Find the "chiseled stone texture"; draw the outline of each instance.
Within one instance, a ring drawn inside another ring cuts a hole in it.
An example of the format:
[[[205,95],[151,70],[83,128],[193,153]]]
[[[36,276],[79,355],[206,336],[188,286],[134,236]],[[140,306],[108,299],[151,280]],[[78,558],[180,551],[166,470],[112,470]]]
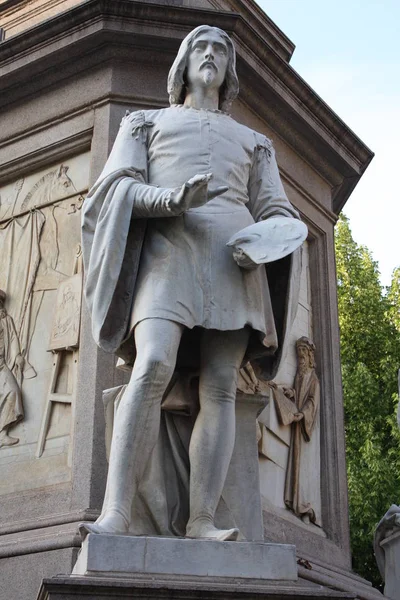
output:
[[[191,599],[224,600],[291,600],[353,600],[356,595],[350,592],[340,592],[310,583],[269,582],[253,580],[243,580],[228,578],[220,578],[223,582],[214,579],[171,577],[157,578],[143,577],[132,580],[89,577],[66,577],[58,576],[43,581],[37,600],[98,600],[103,597],[109,600],[116,600],[120,598],[140,600],[161,599],[187,600]]]
[[[3,600],[34,600],[41,584],[42,578],[51,577],[54,573],[69,572],[75,560],[77,550],[74,548],[60,548],[62,549],[52,550],[47,552],[29,553],[17,556],[11,556],[4,560],[0,561],[0,598]]]
[[[294,545],[272,544],[254,542],[223,542],[174,538],[103,535],[89,534],[85,540],[73,571],[73,575],[96,575],[107,576],[118,575],[128,578],[140,573],[185,576],[253,578],[263,580],[278,580],[297,581],[297,569]]]

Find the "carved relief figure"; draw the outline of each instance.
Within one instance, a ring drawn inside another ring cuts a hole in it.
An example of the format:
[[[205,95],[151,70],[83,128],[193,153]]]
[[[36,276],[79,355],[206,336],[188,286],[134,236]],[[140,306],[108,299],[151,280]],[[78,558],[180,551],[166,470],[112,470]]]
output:
[[[298,219],[298,213],[290,204],[282,186],[271,140],[233,120],[227,112],[238,91],[234,46],[226,33],[216,28],[201,25],[184,39],[168,78],[171,107],[165,109],[140,111],[125,116],[107,164],[83,206],[83,239],[87,300],[91,313],[94,338],[103,349],[117,354],[132,371],[130,381],[115,407],[106,496],[101,515],[95,524],[83,524],[82,531],[97,533],[125,533],[139,530],[132,517],[137,498],[143,499],[148,519],[162,532],[175,530],[166,524],[177,507],[163,499],[163,490],[171,485],[169,474],[160,470],[159,486],[150,488],[167,514],[153,514],[141,491],[154,465],[152,457],[165,429],[160,430],[160,407],[173,375],[190,367],[199,374],[197,394],[200,406],[188,443],[190,464],[189,519],[185,524],[187,537],[236,540],[238,529],[218,529],[213,523],[232,454],[235,432],[235,399],[239,367],[250,359],[259,376],[271,380],[279,365],[285,334],[290,326],[297,300],[289,281],[299,273],[291,268],[291,256],[271,264],[268,282],[264,265],[256,265],[246,254],[226,245],[231,236],[247,225],[277,216]],[[175,462],[175,475],[181,472]]]
[[[320,401],[320,384],[316,373],[314,356],[315,344],[304,336],[297,340],[296,345],[298,365],[293,389],[285,386],[273,386],[274,398],[281,423],[285,425],[292,423],[292,432],[285,486],[285,505],[305,522],[316,522],[316,513],[310,501],[310,488],[311,484],[304,475],[304,466],[302,458],[302,451],[303,445],[309,443],[316,422]]]
[[[6,295],[4,291],[0,289],[0,447],[10,446],[18,443],[19,439],[8,434],[9,428],[13,426],[23,419],[23,409],[21,391],[22,379],[23,375],[24,359],[20,351],[20,346],[17,334],[13,320],[8,314],[4,306]]]
[[[46,204],[59,199],[66,195],[66,189],[70,188],[75,189],[72,181],[67,174],[69,167],[66,165],[61,164],[59,168],[53,171],[46,173],[33,187],[25,197],[18,212],[26,211],[36,205]]]
[[[12,216],[17,201],[24,182],[24,178],[20,178],[22,179],[17,180],[13,186],[12,192],[4,198],[0,195],[0,219],[3,220]]]
[[[17,201],[24,183],[24,178],[14,183],[10,214],[13,218],[0,223],[0,269],[4,284],[12,300],[12,314],[22,352],[25,359],[24,379],[36,377],[35,368],[30,363],[30,348],[45,291],[57,289],[60,283],[71,275],[62,271],[59,240],[60,223],[65,223],[65,215],[70,214],[70,207],[59,204],[49,206],[40,210],[35,207],[59,201],[68,193],[77,190],[68,174],[69,166],[63,164],[41,177],[25,196],[20,206]],[[63,258],[68,253],[68,249],[64,249]],[[75,204],[73,212],[77,210]],[[13,260],[8,260],[11,255]]]

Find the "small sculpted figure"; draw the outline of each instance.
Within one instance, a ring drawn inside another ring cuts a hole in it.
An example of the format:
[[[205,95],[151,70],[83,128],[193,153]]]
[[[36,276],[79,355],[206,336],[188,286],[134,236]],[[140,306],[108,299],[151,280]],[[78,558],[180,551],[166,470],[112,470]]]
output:
[[[234,46],[226,33],[214,27],[199,26],[184,39],[168,77],[170,108],[133,112],[124,117],[110,157],[83,208],[83,244],[86,279],[85,296],[92,315],[93,337],[103,349],[117,354],[132,371],[128,385],[116,404],[110,453],[106,495],[101,516],[94,524],[82,524],[82,532],[122,534],[139,531],[132,517],[136,500],[145,505],[143,513],[158,533],[179,535],[179,528],[160,524],[141,490],[153,470],[154,449],[160,441],[160,406],[167,410],[169,391],[176,375],[188,369],[197,374],[196,390],[199,406],[188,444],[188,469],[184,459],[175,464],[175,476],[181,488],[189,470],[188,515],[183,532],[187,537],[235,541],[238,528],[218,529],[214,521],[234,447],[235,433],[235,399],[239,367],[250,359],[262,378],[271,379],[276,371],[296,301],[294,255],[271,264],[268,279],[265,265],[258,266],[238,248],[226,246],[231,236],[250,224],[273,217],[300,218],[287,198],[281,182],[271,140],[231,119],[227,111],[238,93]],[[166,507],[168,521],[179,503],[171,497],[172,475],[167,467],[159,470],[165,476],[168,499],[162,498],[163,489],[152,486],[153,500]],[[191,381],[180,389],[194,389]]]
[[[280,421],[284,425],[292,424],[291,444],[286,475],[284,498],[286,506],[306,523],[316,522],[316,515],[310,499],[309,482],[304,474],[305,467],[302,457],[304,449],[302,453],[303,444],[310,442],[313,430],[315,426],[320,403],[320,384],[315,368],[315,360],[314,356],[315,346],[311,340],[304,336],[297,340],[296,345],[298,365],[293,389],[289,387],[272,385],[276,405]]]
[[[19,342],[13,319],[8,315],[4,305],[6,297],[5,291],[0,290],[0,448],[17,444],[19,439],[9,435],[8,430],[24,417],[21,392],[22,374],[25,360],[21,354]]]

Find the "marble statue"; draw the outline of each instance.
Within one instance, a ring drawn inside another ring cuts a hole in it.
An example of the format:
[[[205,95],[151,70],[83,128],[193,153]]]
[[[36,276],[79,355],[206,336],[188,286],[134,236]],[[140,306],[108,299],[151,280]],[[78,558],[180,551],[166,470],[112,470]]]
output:
[[[107,487],[102,513],[95,523],[82,524],[81,533],[137,533],[135,502],[142,501],[142,518],[154,524],[157,518],[149,506],[156,501],[171,515],[176,509],[175,499],[162,499],[162,485],[149,485],[158,455],[164,456],[164,434],[178,425],[161,420],[179,406],[179,399],[194,392],[198,402],[187,438],[188,461],[175,456],[176,445],[170,449],[175,461],[157,472],[168,492],[174,476],[181,488],[189,470],[188,511],[184,533],[191,538],[237,540],[238,528],[218,528],[214,521],[229,466],[235,439],[235,398],[239,367],[250,360],[258,377],[271,380],[278,367],[286,335],[297,307],[299,252],[266,266],[255,264],[241,249],[226,245],[231,236],[252,223],[278,216],[296,220],[300,217],[287,198],[280,179],[272,143],[266,137],[236,122],[227,113],[238,92],[234,46],[226,33],[214,27],[199,26],[184,39],[168,76],[170,108],[132,112],[123,118],[113,149],[100,177],[90,191],[83,207],[83,245],[85,272],[85,296],[91,314],[94,340],[105,350],[120,356],[123,368],[132,370],[128,386],[113,396],[113,418]],[[150,533],[146,525],[141,532]]]
[[[272,384],[274,398],[280,422],[284,425],[292,424],[291,442],[285,484],[284,498],[286,506],[306,523],[316,523],[316,514],[310,498],[310,483],[306,474],[307,470],[303,464],[304,444],[310,442],[317,418],[320,402],[320,384],[315,368],[315,344],[308,338],[304,336],[297,340],[296,345],[298,365],[293,388]]]
[[[21,353],[19,341],[18,337],[12,317],[8,315],[4,305],[5,303],[6,295],[4,291],[0,289],[0,448],[14,445],[18,443],[19,439],[8,434],[9,428],[13,426],[23,419],[24,414],[22,400],[21,389],[23,369],[25,361]]]

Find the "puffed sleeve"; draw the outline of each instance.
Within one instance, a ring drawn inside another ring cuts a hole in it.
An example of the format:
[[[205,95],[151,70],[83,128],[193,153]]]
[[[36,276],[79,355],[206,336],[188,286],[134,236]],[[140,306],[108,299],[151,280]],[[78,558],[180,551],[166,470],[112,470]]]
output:
[[[289,201],[284,190],[280,177],[273,146],[271,140],[263,136],[258,136],[257,144],[255,150],[249,180],[249,209],[256,223],[257,222],[275,216],[283,216],[293,218],[299,218],[299,214],[294,208]]]
[[[132,207],[131,216],[135,218],[150,218],[176,216],[176,212],[171,209],[170,200],[173,190],[150,185],[148,181],[147,150],[147,131],[154,124],[147,119],[144,110],[125,114],[121,122],[119,131],[106,164],[98,180],[89,193],[88,197],[92,196],[102,182],[111,176],[115,179],[120,176],[124,187],[125,196],[132,200]]]
[[[85,297],[92,319],[92,332],[95,340],[105,351],[116,352],[123,340],[128,326],[134,288],[138,270],[141,249],[144,237],[147,219],[135,217],[173,216],[167,207],[171,191],[147,184],[147,130],[152,125],[144,111],[128,114],[124,117],[109,158],[100,176],[89,192],[82,208],[82,242],[85,276]]]

